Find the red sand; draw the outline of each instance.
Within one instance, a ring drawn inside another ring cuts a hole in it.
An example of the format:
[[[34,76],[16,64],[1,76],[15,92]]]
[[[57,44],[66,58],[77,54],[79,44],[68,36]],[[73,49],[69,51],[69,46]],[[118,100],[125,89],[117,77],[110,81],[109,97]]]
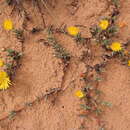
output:
[[[70,62],[70,65],[67,69],[66,73],[64,73],[63,68],[61,61],[53,56],[53,52],[52,48],[43,45],[36,42],[41,38],[45,38],[43,33],[31,34],[25,31],[24,55],[21,61],[22,66],[17,72],[15,79],[11,88],[6,91],[0,91],[0,130],[79,130],[82,123],[85,123],[85,130],[98,130],[99,128],[96,119],[88,120],[88,119],[79,117],[78,114],[80,113],[79,108],[79,104],[81,103],[78,98],[74,96],[75,91],[81,88],[82,83],[80,80],[80,74],[85,71],[85,64],[78,60],[81,55],[83,50],[89,49],[76,45],[74,41],[70,38],[62,34],[56,34],[56,37],[60,42],[70,53],[73,57]],[[113,59],[107,66],[103,76],[104,80],[100,84],[101,89],[104,93],[104,99],[112,103],[113,104],[111,108],[106,110],[106,111],[102,118],[105,124],[107,130],[130,130],[130,101],[129,103],[130,96],[129,91],[130,93],[130,70],[126,66],[122,66],[117,60]],[[61,24],[72,25],[83,25],[87,27],[82,29],[83,35],[88,37],[90,36],[89,29],[91,25],[96,24],[102,16],[107,16],[111,11],[111,7],[106,0],[76,0],[57,0],[51,5],[48,3],[49,10],[43,7],[42,10],[44,14],[46,25],[55,24],[53,25],[60,26]],[[30,107],[29,106],[24,109],[15,116],[12,120],[5,118],[10,111],[21,109],[25,104],[31,102],[36,99],[36,97],[41,95],[45,93],[49,88],[57,88],[62,87],[68,88],[62,93],[58,96],[54,106],[50,100],[43,100]],[[122,0],[121,3],[120,15],[117,22],[124,21],[127,23],[127,27],[122,28],[119,33],[119,40],[124,41],[129,38],[130,34],[130,13],[130,0]],[[12,19],[16,28],[22,28],[23,18],[19,14],[15,10],[11,16],[10,15],[12,8],[7,6],[3,0],[0,0],[0,25],[2,25],[3,20],[8,18]],[[31,21],[27,22],[27,29],[29,30],[36,26],[43,27],[43,23],[41,16],[37,7],[30,1],[25,1],[24,6],[30,17]],[[13,32],[7,32],[0,27],[0,50],[4,47],[9,47],[16,50],[21,51],[21,45],[12,33]],[[92,59],[87,59],[86,62],[93,65],[101,62],[101,56],[103,52],[102,48],[94,45],[89,48],[90,55],[92,56]],[[71,3],[75,1],[75,7],[73,7]]]

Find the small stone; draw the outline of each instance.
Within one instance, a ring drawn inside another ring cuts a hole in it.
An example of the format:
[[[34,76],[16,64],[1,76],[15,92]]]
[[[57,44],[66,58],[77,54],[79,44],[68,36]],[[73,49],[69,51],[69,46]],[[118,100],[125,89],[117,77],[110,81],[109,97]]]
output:
[[[5,51],[5,48],[2,48],[1,51]]]

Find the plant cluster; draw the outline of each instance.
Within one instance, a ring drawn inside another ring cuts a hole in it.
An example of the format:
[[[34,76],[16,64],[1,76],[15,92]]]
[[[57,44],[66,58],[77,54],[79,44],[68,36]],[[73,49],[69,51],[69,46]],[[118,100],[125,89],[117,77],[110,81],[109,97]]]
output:
[[[86,72],[81,74],[81,78],[83,81],[85,85],[83,86],[81,90],[76,91],[75,95],[81,99],[85,103],[80,105],[83,110],[85,110],[85,112],[83,112],[85,116],[90,116],[90,118],[93,114],[94,117],[98,117],[103,113],[106,106],[109,107],[111,107],[111,103],[107,102],[102,100],[102,93],[98,87],[99,83],[99,82],[103,79],[98,76],[100,75],[96,75],[96,77],[90,76],[87,74],[89,73],[87,70]]]
[[[1,58],[0,61],[0,90],[5,90],[10,87],[11,83],[11,81],[15,73],[15,72],[19,65],[19,61],[21,57],[21,54],[16,51],[11,49],[4,50],[7,52],[5,52],[6,54],[5,58]]]
[[[61,59],[65,64],[69,64],[68,63],[70,60],[71,56],[70,55],[65,48],[63,48],[61,44],[59,44],[55,38],[54,38],[52,29],[50,26],[50,29],[49,27],[47,31],[48,33],[47,41],[48,45],[52,46],[52,47],[54,50],[55,51],[54,56]]]
[[[51,45],[55,51],[54,55],[58,58],[62,59],[65,63],[66,62],[70,60],[70,54],[57,42],[55,38],[49,37],[48,40],[49,43],[50,41]]]
[[[89,44],[92,39],[97,43],[101,45],[108,52],[110,52],[110,55],[105,55],[108,59],[114,57],[119,57],[121,60],[123,64],[127,64],[130,68],[130,55],[126,48],[126,46],[130,43],[128,40],[124,45],[119,41],[115,41],[113,40],[114,36],[118,33],[119,27],[124,26],[124,23],[120,24],[118,27],[115,21],[120,12],[119,11],[119,1],[117,0],[111,0],[112,3],[115,7],[112,14],[107,18],[104,18],[99,21],[99,24],[92,27],[90,29],[92,36],[91,38],[86,38],[82,37],[81,32],[79,28],[75,26],[70,26],[66,28],[62,29],[56,29],[56,30],[51,26],[47,31],[47,40],[41,39],[43,40],[45,45],[50,46],[54,49],[54,56],[62,60],[65,65],[69,63],[71,57],[70,55],[65,48],[62,47],[62,46],[57,40],[54,36],[55,31],[66,34],[74,39],[76,43],[83,43],[84,46],[84,44],[89,42]],[[103,79],[99,77],[103,69],[106,65],[106,63],[104,62],[100,64],[96,64],[93,68],[92,66],[87,66],[87,70],[86,72],[81,74],[81,78],[84,83],[84,85],[81,90],[76,91],[75,95],[82,100],[84,104],[80,104],[81,108],[85,110],[85,114],[86,116],[90,116],[99,117],[104,111],[105,107],[110,107],[113,105],[110,103],[102,100],[102,93],[99,88],[99,82]],[[7,89],[11,83],[10,79],[9,77],[13,78],[12,77],[15,73],[16,70],[19,65],[19,61],[22,55],[18,52],[14,50],[10,49],[7,49],[7,59],[6,67],[4,72],[0,72],[0,89]],[[6,20],[3,25],[4,29],[10,31],[12,29],[15,34],[17,39],[21,42],[25,41],[24,40],[23,30],[19,29],[14,29],[13,24],[11,20]],[[44,97],[48,98],[49,96],[57,93],[61,91],[61,88],[53,88],[49,90],[48,90]],[[41,29],[37,28],[33,28],[30,32],[34,34],[37,32],[41,31]],[[93,76],[89,75],[89,70],[90,68],[95,71]],[[16,111],[12,111],[9,116],[12,118],[12,117],[16,115]],[[6,0],[9,6],[12,4],[13,0]],[[0,59],[0,67],[4,66],[4,62]],[[25,105],[32,106],[33,102],[30,103]],[[87,55],[85,54],[84,54],[83,58]],[[104,129],[102,126],[102,130]],[[15,2],[19,2],[19,0],[18,1]]]
[[[111,38],[117,33],[118,29],[116,25],[112,23],[112,19],[111,18],[109,19],[106,18],[106,19],[101,20],[99,24],[99,26],[93,26],[91,29],[90,27],[90,31],[92,35],[92,37],[96,42],[100,44],[107,49],[108,49],[108,48],[112,42]]]
[[[19,61],[22,55],[22,54],[14,50],[10,49],[6,49],[7,55],[7,61],[5,71],[7,72],[11,79],[12,79],[15,74],[15,73],[17,69],[20,65]]]
[[[24,41],[24,31],[20,29],[14,29],[13,31],[15,35],[19,42],[23,43]]]

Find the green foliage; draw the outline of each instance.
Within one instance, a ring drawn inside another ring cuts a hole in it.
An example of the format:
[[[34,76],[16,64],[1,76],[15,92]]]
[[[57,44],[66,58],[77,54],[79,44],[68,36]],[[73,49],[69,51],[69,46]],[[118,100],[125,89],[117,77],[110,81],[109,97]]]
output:
[[[112,106],[112,103],[104,101],[100,103],[102,104],[102,105],[110,107]]]
[[[24,38],[25,40],[24,35],[24,31],[20,29],[16,29],[12,31],[14,32],[16,37],[19,41],[20,42],[24,42]]]
[[[6,0],[6,2],[9,6],[10,5],[12,4],[12,0]]]
[[[12,58],[12,59],[17,61],[18,60],[21,58],[22,55],[23,54],[11,49],[7,49],[8,55],[6,55]]]
[[[91,110],[91,107],[84,104],[80,104],[80,107],[85,110]]]
[[[22,53],[20,53],[16,51],[11,49],[7,49],[6,52],[7,50],[7,58],[8,60],[6,64],[6,70],[5,68],[6,71],[10,77],[11,79],[13,75],[14,76],[15,73],[17,68],[19,67],[19,60],[21,59]]]
[[[119,0],[111,0],[115,7],[118,8],[119,6]]]
[[[11,111],[10,113],[9,111],[9,120],[13,119],[15,117],[17,113],[15,111]]]
[[[62,59],[65,63],[66,62],[70,60],[70,54],[65,50],[67,49],[65,49],[57,42],[55,38],[51,36],[52,37],[48,37],[47,41],[48,39],[48,41],[55,51],[54,55],[58,58]],[[51,34],[51,32],[48,33]]]

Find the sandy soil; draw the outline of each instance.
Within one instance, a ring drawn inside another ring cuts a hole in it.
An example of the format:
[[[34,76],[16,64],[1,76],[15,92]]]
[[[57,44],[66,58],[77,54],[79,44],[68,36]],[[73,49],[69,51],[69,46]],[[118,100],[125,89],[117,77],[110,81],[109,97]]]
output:
[[[7,32],[0,25],[0,50],[4,47],[7,47],[21,51],[23,47],[23,57],[21,61],[21,67],[17,71],[16,76],[10,89],[0,92],[0,130],[80,130],[81,125],[85,124],[84,130],[100,130],[96,119],[89,120],[85,118],[81,118],[79,115],[80,111],[80,105],[81,101],[74,95],[75,91],[81,88],[82,84],[80,78],[80,74],[85,71],[85,63],[94,65],[101,62],[101,56],[104,50],[100,47],[93,44],[89,45],[85,48],[81,46],[77,46],[71,38],[62,34],[57,34],[55,35],[58,40],[67,50],[72,56],[69,67],[67,69],[64,73],[64,67],[60,60],[53,56],[53,50],[51,47],[40,44],[36,41],[45,37],[43,32],[32,34],[25,30],[25,41],[23,45],[17,40],[12,32]],[[130,130],[130,101],[129,103],[130,95],[129,96],[130,89],[129,68],[120,64],[118,60],[113,59],[108,64],[103,75],[104,80],[99,85],[104,94],[103,98],[113,104],[111,108],[106,110],[102,118],[103,121],[107,130]],[[43,7],[41,11],[43,12],[43,16],[45,20],[46,26],[53,24],[57,27],[63,24],[68,25],[83,25],[87,28],[81,28],[84,36],[90,37],[89,29],[92,25],[97,23],[102,16],[108,16],[112,10],[112,8],[107,0],[55,0],[54,3],[47,3],[48,8]],[[119,40],[125,41],[129,38],[130,30],[130,15],[129,0],[121,1],[120,15],[118,18],[117,22],[124,21],[127,23],[127,27],[122,28],[119,32]],[[24,2],[24,6],[31,20],[27,22],[26,30],[30,30],[34,27],[45,27],[38,9],[33,3],[33,2],[29,0]],[[3,20],[8,18],[12,19],[16,28],[23,28],[23,17],[15,10],[11,15],[12,7],[7,6],[4,0],[0,0],[0,24],[2,25]],[[53,97],[49,100],[44,99],[34,104],[36,105],[27,105],[26,107],[16,114],[14,118],[10,120],[6,118],[9,112],[19,110],[28,103],[32,102],[51,88],[61,88],[59,87],[66,88],[64,92],[55,97]],[[83,51],[89,51],[92,58],[87,58],[84,64],[79,59]]]

